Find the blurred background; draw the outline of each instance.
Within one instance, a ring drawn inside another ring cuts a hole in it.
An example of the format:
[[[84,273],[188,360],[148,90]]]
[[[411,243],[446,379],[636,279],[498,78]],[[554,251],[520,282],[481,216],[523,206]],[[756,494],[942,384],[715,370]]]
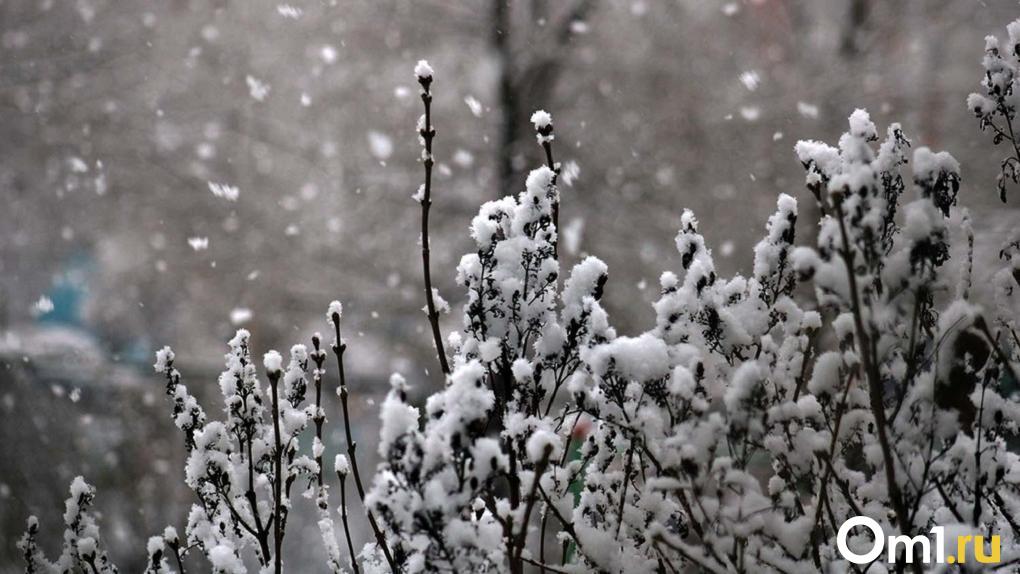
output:
[[[679,267],[672,241],[683,208],[695,210],[723,273],[749,272],[752,248],[782,191],[801,199],[800,239],[810,243],[816,214],[791,147],[800,138],[836,141],[854,107],[868,108],[880,129],[898,120],[915,144],[947,149],[961,161],[965,180],[960,202],[972,209],[981,261],[991,263],[1003,235],[1020,224],[1017,202],[1001,205],[994,190],[999,154],[963,104],[980,79],[984,35],[1000,34],[1020,10],[1015,0],[478,0],[464,1],[354,0],[0,0],[0,573],[21,568],[15,544],[30,513],[41,516],[49,552],[57,548],[65,487],[79,473],[96,485],[106,543],[123,570],[142,570],[145,539],[171,523],[182,531],[191,495],[183,483],[183,443],[170,420],[162,381],[151,369],[155,348],[173,345],[187,384],[218,415],[216,379],[229,338],[238,327],[251,329],[256,353],[308,341],[315,330],[327,331],[325,311],[330,299],[343,299],[356,433],[371,464],[378,403],[394,370],[405,374],[421,398],[440,383],[423,308],[416,192],[422,172],[415,126],[421,105],[412,71],[416,60],[426,57],[435,69],[436,175],[432,221],[433,277],[454,311],[443,318],[444,333],[458,329],[463,295],[455,284],[455,264],[470,247],[466,228],[481,203],[522,189],[525,173],[543,160],[527,117],[538,107],[552,112],[556,127],[555,154],[562,163],[564,267],[591,252],[611,267],[606,305],[620,333],[649,329],[661,271]],[[314,522],[305,511],[288,537],[290,565],[314,573],[323,553]],[[328,461],[342,444],[337,406],[329,404]]]

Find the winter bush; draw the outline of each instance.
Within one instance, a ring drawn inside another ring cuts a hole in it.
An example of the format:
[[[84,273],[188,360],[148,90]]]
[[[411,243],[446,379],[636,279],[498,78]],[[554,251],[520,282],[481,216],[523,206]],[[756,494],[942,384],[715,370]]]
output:
[[[155,368],[165,379],[173,417],[188,450],[184,479],[196,496],[182,537],[172,526],[148,541],[148,573],[183,571],[188,554],[204,555],[212,572],[283,571],[282,547],[294,495],[303,490],[317,501],[325,567],[333,572],[540,571],[557,572],[724,572],[919,571],[924,567],[901,549],[895,564],[850,565],[836,552],[836,532],[847,518],[872,517],[890,534],[926,535],[936,524],[1001,537],[1003,568],[1020,562],[1020,461],[1011,446],[1020,417],[1015,393],[1020,289],[1020,241],[1004,247],[990,305],[979,305],[972,296],[973,233],[967,211],[956,209],[961,168],[949,153],[914,147],[897,123],[881,134],[865,110],[854,111],[837,145],[801,140],[795,150],[820,213],[816,246],[796,244],[797,200],[782,194],[754,252],[750,276],[720,277],[694,213],[684,211],[676,241],[682,268],[662,273],[654,327],[637,336],[618,336],[600,302],[609,274],[603,261],[587,256],[562,277],[557,248],[558,193],[552,116],[541,110],[531,118],[548,164],[532,171],[519,195],[484,204],[469,228],[476,249],[461,258],[456,279],[466,292],[462,331],[443,339],[438,318],[445,305],[431,285],[428,218],[432,191],[432,68],[422,61],[415,68],[425,112],[418,125],[425,183],[413,197],[421,204],[425,308],[446,382],[421,408],[408,402],[408,381],[396,374],[380,411],[379,465],[372,474],[360,468],[349,422],[342,305],[330,303],[327,313],[347,444],[328,475],[322,442],[328,358],[320,334],[290,350],[289,361],[269,350],[258,367],[245,329],[231,339],[222,375],[223,420],[212,419],[183,384],[170,348],[157,352]],[[43,558],[36,541],[41,527],[33,517],[20,544],[30,572],[115,572],[89,507],[96,492],[78,477],[67,500],[62,554],[54,563]],[[1007,48],[988,38],[983,92],[967,99],[985,129],[1018,150],[1014,132],[1020,21],[1010,24]],[[347,512],[365,512],[373,541],[355,549]],[[1017,180],[1019,152],[1004,159],[998,187]],[[870,538],[855,532],[849,546],[868,547]]]

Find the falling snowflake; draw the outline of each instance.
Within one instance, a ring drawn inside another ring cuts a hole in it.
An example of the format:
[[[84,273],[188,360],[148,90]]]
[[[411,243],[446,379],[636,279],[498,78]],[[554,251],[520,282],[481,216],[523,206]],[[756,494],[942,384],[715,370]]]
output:
[[[239,194],[239,187],[233,186],[223,183],[208,182],[208,187],[215,197],[223,198],[229,201],[237,201]]]
[[[338,53],[335,47],[331,45],[324,45],[320,51],[320,56],[324,63],[329,64],[335,63],[338,57]]]
[[[469,95],[464,98],[465,105],[467,105],[472,114],[476,117],[481,117],[483,111],[483,107],[480,101],[474,97]]]
[[[199,251],[206,250],[209,244],[209,239],[206,237],[198,237],[194,237],[188,238],[187,242],[191,248],[195,251]]]
[[[760,109],[755,106],[745,106],[740,108],[740,114],[743,119],[749,122],[753,122],[757,121],[760,117]]]
[[[230,313],[230,320],[233,325],[240,325],[248,322],[252,319],[253,313],[249,308],[241,307],[233,309]]]
[[[303,9],[287,4],[282,4],[277,6],[277,12],[280,16],[291,19],[297,19],[301,17],[303,13]]]
[[[32,305],[32,314],[35,316],[39,316],[47,314],[54,310],[54,305],[51,299],[45,295],[43,295]]]
[[[571,188],[580,175],[580,165],[574,160],[569,160],[562,165],[560,176],[563,183]]]
[[[750,91],[754,91],[759,87],[761,80],[758,72],[751,70],[742,73],[739,77],[739,79],[746,89]]]
[[[816,105],[801,101],[797,101],[797,110],[803,117],[813,119],[817,118],[819,114],[819,109],[817,105]]]
[[[271,88],[269,84],[250,75],[245,78],[252,98],[260,102],[264,101],[268,95]]]
[[[387,135],[381,132],[375,131],[369,131],[367,135],[371,152],[374,157],[380,160],[385,160],[390,157],[393,151],[393,143],[391,138]]]

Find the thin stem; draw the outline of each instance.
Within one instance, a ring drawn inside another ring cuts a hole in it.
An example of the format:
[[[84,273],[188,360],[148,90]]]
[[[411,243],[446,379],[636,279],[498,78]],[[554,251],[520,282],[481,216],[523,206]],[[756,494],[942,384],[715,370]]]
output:
[[[562,525],[564,531],[573,539],[578,551],[584,552],[582,545],[576,531],[571,522],[566,519],[559,511],[557,507],[553,503],[543,488],[539,485],[538,491],[541,495],[546,504],[547,508],[552,510],[554,515]]]
[[[356,556],[349,527],[345,482],[346,476],[344,473],[336,472],[340,482],[341,508],[341,519],[344,530],[346,541],[351,558],[351,564],[355,574],[361,573],[355,557]]]
[[[343,356],[347,346],[342,340],[340,326],[340,317],[339,313],[333,313],[331,317],[335,332],[335,341],[332,346],[332,350],[337,358],[340,387],[340,395],[343,414],[348,456],[360,500],[365,508],[366,516],[376,539],[393,573],[397,574],[399,570],[394,560],[385,538],[377,523],[373,514],[365,502],[365,493],[359,470],[356,455],[357,443],[353,440],[350,419],[348,401],[348,390],[343,363]]]
[[[550,460],[553,449],[552,445],[547,445],[544,450],[543,457],[536,465],[531,489],[527,499],[525,510],[520,530],[517,537],[516,559],[521,561],[524,550],[526,546],[528,526],[530,522],[530,517],[537,499],[537,492],[540,485],[540,480]]]
[[[315,363],[316,367],[313,374],[313,380],[315,388],[315,412],[313,419],[315,426],[315,438],[321,446],[323,425],[325,421],[324,411],[321,406],[322,390],[322,377],[324,373],[323,365],[325,360],[325,354],[320,348],[320,339],[317,332],[312,338],[313,346],[314,350],[311,357]],[[316,479],[317,481],[317,486],[321,489],[323,485],[323,461],[321,451],[315,458],[318,468]]]
[[[186,571],[184,567],[180,549],[178,544],[173,544],[171,546],[178,568],[180,574],[186,574]]]
[[[545,155],[548,168],[553,171],[553,177],[552,182],[555,187],[560,171],[554,160],[553,156],[551,143],[554,129],[551,121],[540,127],[536,126]],[[560,202],[558,196],[552,201],[552,223],[556,233],[556,237],[553,242],[553,253],[554,259],[558,260]]]
[[[619,538],[624,518],[624,512],[627,492],[630,481],[630,476],[633,471],[633,462],[635,446],[633,443],[626,453],[626,462],[624,468],[624,472],[622,488],[619,505],[617,511],[618,520],[616,530],[616,538]]]
[[[424,106],[424,124],[419,131],[424,143],[424,152],[423,161],[425,173],[423,192],[420,202],[422,207],[421,230],[421,242],[424,285],[428,319],[430,323],[434,341],[442,372],[447,376],[451,372],[446,355],[439,324],[438,312],[436,307],[431,277],[430,260],[429,218],[431,204],[432,170],[434,163],[432,145],[435,134],[431,121],[431,108],[432,96],[430,92],[431,76],[427,78],[418,78],[423,90],[421,96]]]
[[[272,416],[273,420],[275,449],[273,454],[275,475],[274,480],[274,523],[273,527],[274,541],[274,572],[278,574],[282,573],[282,557],[281,553],[283,536],[282,523],[282,487],[283,483],[282,462],[283,453],[282,448],[280,424],[279,397],[278,389],[280,377],[280,371],[269,373],[272,398]]]

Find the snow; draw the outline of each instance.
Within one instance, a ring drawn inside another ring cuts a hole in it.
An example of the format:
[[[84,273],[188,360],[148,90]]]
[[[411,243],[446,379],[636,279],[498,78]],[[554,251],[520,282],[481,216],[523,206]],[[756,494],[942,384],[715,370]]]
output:
[[[432,78],[434,73],[432,68],[426,60],[419,60],[416,65],[414,69],[414,74],[419,80],[430,79]]]
[[[239,188],[225,183],[208,182],[209,189],[215,197],[225,199],[229,201],[236,201],[239,196]]]
[[[249,95],[258,102],[263,102],[267,97],[272,87],[267,83],[253,76],[249,75],[246,77],[246,81],[249,91]]]
[[[200,237],[196,236],[187,239],[188,245],[195,251],[202,251],[207,249],[209,244],[209,239],[206,237]]]
[[[327,316],[327,321],[330,323],[337,321],[341,319],[343,314],[343,307],[340,301],[334,300],[330,302],[326,316]]]
[[[400,438],[412,432],[418,428],[419,410],[405,402],[401,396],[405,393],[406,385],[404,379],[399,375],[395,374],[390,379],[391,389],[381,406],[379,415],[381,422],[378,450],[381,457],[386,458],[389,454],[391,449]]]
[[[853,112],[849,118],[850,134],[856,137],[868,140],[872,140],[877,138],[877,130],[867,111],[859,108]]]
[[[148,539],[146,547],[147,553],[151,556],[157,553],[162,553],[165,548],[165,542],[163,538],[159,536],[153,536]]]
[[[739,79],[740,81],[748,91],[755,91],[760,86],[761,80],[757,71],[753,70],[749,70],[740,74]]]
[[[224,544],[219,544],[209,549],[207,555],[210,563],[217,574],[244,574],[247,570],[244,565],[242,560],[236,555],[234,549]]]
[[[544,110],[536,110],[531,116],[530,121],[533,123],[536,130],[542,130],[552,126],[552,116]]]
[[[179,537],[176,529],[172,526],[168,526],[164,529],[163,536],[164,540],[169,544],[177,544],[179,541]]]
[[[935,153],[931,151],[928,147],[921,147],[916,149],[913,156],[912,165],[915,179],[920,180],[933,180],[937,178],[940,173],[960,173],[960,166],[956,159],[947,152],[943,151]]]
[[[392,155],[393,149],[393,142],[390,136],[378,131],[373,130],[368,132],[367,136],[371,153],[377,159],[382,161],[387,159]]]
[[[473,96],[469,95],[464,98],[465,105],[467,105],[472,114],[476,117],[481,117],[483,112],[483,106],[479,100]]]
[[[282,357],[278,351],[271,350],[263,355],[263,364],[267,372],[271,374],[279,374],[282,370]]]
[[[548,430],[540,429],[534,432],[527,442],[526,447],[526,451],[530,460],[536,464],[544,460],[554,460],[559,458],[562,448],[562,443],[559,437],[554,433]]]
[[[342,476],[347,476],[350,472],[350,464],[349,460],[346,455],[338,454],[335,458],[334,463],[334,467],[335,471]]]
[[[278,14],[283,17],[296,20],[302,16],[303,11],[299,8],[289,4],[279,4],[276,8]]]
[[[54,310],[54,305],[51,299],[45,295],[41,295],[37,301],[33,305],[31,310],[32,314],[36,316],[48,314]]]
[[[78,553],[83,556],[94,556],[97,548],[97,543],[95,539],[90,537],[84,537],[77,540],[77,547]]]
[[[819,107],[816,105],[801,101],[798,101],[796,105],[798,113],[805,118],[816,119],[819,114]]]
[[[573,217],[562,229],[563,246],[570,255],[576,255],[580,252],[583,232],[584,228],[584,219],[580,217]]]
[[[567,160],[561,165],[560,180],[567,186],[573,186],[575,181],[580,177],[581,171],[580,165],[574,160]]]
[[[669,374],[670,369],[668,349],[664,341],[650,333],[646,333],[638,337],[619,337],[613,341],[596,347],[586,352],[584,358],[594,373],[600,376],[605,376],[612,372],[618,373],[625,378],[641,381],[649,381],[665,377]]]
[[[333,64],[337,61],[338,55],[337,49],[333,46],[328,44],[323,46],[320,50],[320,57],[324,63],[329,64]]]
[[[163,373],[173,361],[175,356],[173,351],[169,346],[165,346],[160,350],[156,352],[156,361],[154,365],[154,368],[157,373]]]
[[[253,316],[251,309],[244,307],[238,307],[231,310],[230,315],[230,322],[234,325],[240,325],[249,322]]]

